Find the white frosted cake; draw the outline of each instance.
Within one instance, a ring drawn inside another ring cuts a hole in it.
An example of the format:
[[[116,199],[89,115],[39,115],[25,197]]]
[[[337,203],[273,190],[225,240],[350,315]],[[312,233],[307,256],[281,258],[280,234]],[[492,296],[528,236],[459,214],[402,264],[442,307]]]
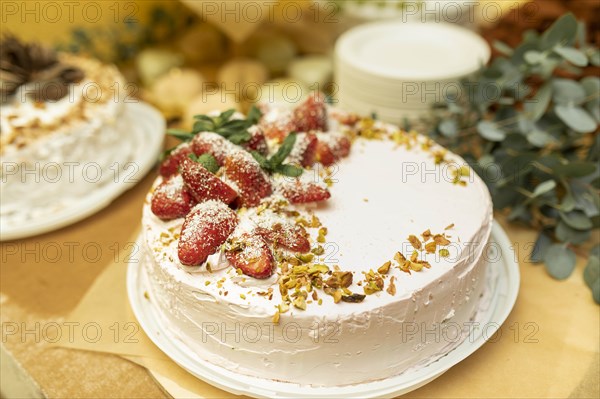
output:
[[[116,67],[91,59],[63,53],[55,53],[36,44],[21,42],[9,35],[2,40],[2,55],[0,121],[1,205],[0,216],[35,217],[34,209],[41,209],[47,213],[54,206],[64,206],[64,200],[75,201],[103,183],[114,179],[131,149],[120,133],[113,127],[122,112],[126,86],[123,78]]]
[[[180,145],[165,162],[143,209],[143,259],[141,264],[149,280],[148,300],[157,308],[169,337],[179,341],[204,360],[242,374],[272,380],[319,386],[339,386],[381,380],[436,361],[462,342],[478,308],[485,284],[486,264],[482,255],[492,227],[492,205],[486,185],[458,158],[424,137],[369,119],[362,119],[325,106],[318,97],[311,98],[293,112],[263,107],[263,115],[257,126],[248,129],[253,139],[263,131],[269,143],[262,156],[253,152],[248,140],[240,146],[227,141],[227,129],[219,129],[221,134],[197,131],[189,143]],[[294,163],[305,166],[299,178],[285,166]],[[250,118],[236,127],[247,128],[257,121]],[[257,187],[253,191],[244,186],[249,180]],[[287,126],[284,135],[273,127]],[[278,155],[287,155],[287,160],[275,159]],[[274,123],[279,112],[282,123]],[[287,135],[292,130],[302,133]]]

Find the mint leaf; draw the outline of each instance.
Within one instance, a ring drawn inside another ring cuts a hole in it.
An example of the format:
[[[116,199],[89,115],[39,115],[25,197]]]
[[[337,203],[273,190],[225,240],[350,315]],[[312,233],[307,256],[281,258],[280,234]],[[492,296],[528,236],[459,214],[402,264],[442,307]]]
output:
[[[217,161],[211,153],[205,153],[197,157],[195,154],[190,154],[189,157],[196,162],[200,163],[201,165],[213,174],[217,173],[220,167]]]
[[[189,141],[193,138],[194,134],[185,131],[181,129],[169,129],[168,131],[167,129],[167,134],[173,136],[182,141]]]
[[[283,164],[285,165],[281,165],[277,168],[276,172],[281,174],[285,176],[294,177],[298,177],[302,174],[304,170],[300,167],[290,164]]]

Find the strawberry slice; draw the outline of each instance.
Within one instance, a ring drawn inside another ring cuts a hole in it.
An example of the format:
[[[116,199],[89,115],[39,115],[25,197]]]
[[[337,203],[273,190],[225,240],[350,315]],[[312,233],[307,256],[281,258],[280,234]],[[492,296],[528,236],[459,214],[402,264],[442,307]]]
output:
[[[261,128],[257,124],[248,129],[248,132],[251,136],[248,142],[244,143],[243,146],[247,151],[256,151],[263,155],[268,155],[268,148],[265,136]]]
[[[310,244],[308,240],[308,234],[304,228],[304,227],[287,222],[276,222],[269,226],[260,226],[255,229],[256,234],[258,234],[268,241],[272,243],[276,246],[281,246],[296,252],[305,253],[310,251]]]
[[[324,96],[320,93],[316,92],[308,97],[304,102],[294,109],[293,116],[293,120],[299,132],[307,132],[312,130],[321,131],[327,131],[327,110]]]
[[[188,158],[181,161],[181,172],[183,180],[187,189],[197,202],[202,202],[208,200],[215,199],[228,204],[232,202],[237,196],[236,191],[222,181],[216,176],[206,169],[203,165]]]
[[[313,133],[298,133],[292,150],[286,159],[287,163],[297,164],[303,167],[310,167],[315,161],[317,152],[318,142],[317,136]]]
[[[270,277],[273,273],[275,269],[275,260],[267,242],[259,235],[246,233],[233,240],[229,246],[229,249],[225,248],[225,256],[232,266],[240,269],[245,275],[259,279],[264,279]]]
[[[164,220],[174,219],[186,216],[196,202],[185,187],[181,175],[175,175],[162,182],[153,192],[151,200],[151,211],[158,217]]]
[[[192,266],[200,265],[205,262],[208,256],[216,252],[234,230],[238,222],[235,212],[223,203],[215,200],[210,200],[196,205],[186,217],[182,227],[181,233],[178,245],[178,256],[180,261],[183,265]]]
[[[325,201],[331,197],[331,195],[327,188],[317,183],[310,181],[302,181],[298,179],[292,180],[294,181],[286,180],[281,181],[278,188],[282,195],[293,204],[300,204],[304,203]]]
[[[267,174],[263,171],[258,163],[250,154],[244,151],[238,151],[227,157],[225,161],[224,170],[225,176],[236,184],[239,192],[241,206],[252,207],[259,205],[261,199],[272,193],[272,187]]]
[[[168,177],[178,173],[179,164],[183,159],[188,158],[189,154],[191,154],[192,150],[188,143],[182,143],[171,152],[167,157],[161,164],[159,170],[160,175],[164,177]]]
[[[349,155],[351,146],[351,142],[345,135],[338,133],[320,133],[318,136],[318,142],[316,150],[316,159],[325,166],[329,166],[338,160]]]
[[[278,107],[274,107],[265,112],[259,123],[261,129],[266,137],[279,143],[280,143],[292,132],[298,130],[293,118],[293,111],[284,109]]]
[[[221,167],[224,164],[226,157],[233,152],[237,150],[232,143],[217,133],[207,132],[202,132],[194,137],[191,142],[191,148],[194,154],[198,156],[208,153],[214,156]]]

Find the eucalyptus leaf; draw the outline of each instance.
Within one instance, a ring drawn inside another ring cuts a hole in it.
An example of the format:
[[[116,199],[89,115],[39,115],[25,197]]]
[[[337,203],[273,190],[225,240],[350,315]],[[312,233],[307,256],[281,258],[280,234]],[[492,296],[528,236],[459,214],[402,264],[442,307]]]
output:
[[[493,47],[498,51],[503,54],[508,56],[512,55],[513,51],[514,51],[509,45],[504,42],[497,40],[496,39],[493,43]]]
[[[600,258],[594,255],[590,256],[587,264],[584,270],[584,280],[588,287],[592,288],[594,283],[597,282],[600,277]]]
[[[572,177],[583,177],[591,174],[595,172],[597,167],[595,163],[591,162],[574,161],[564,164],[559,164],[553,167],[553,171],[559,176]]]
[[[570,227],[577,230],[585,230],[592,229],[593,225],[589,218],[582,212],[577,210],[567,212],[560,212],[561,219]]]
[[[555,111],[559,118],[570,128],[579,133],[591,133],[597,128],[597,124],[594,118],[586,111],[582,107],[575,106],[557,105],[555,107]]]
[[[446,119],[441,122],[439,126],[439,129],[442,134],[447,137],[456,137],[458,133],[458,129],[456,121],[453,119]]]
[[[576,18],[572,13],[567,13],[554,22],[542,35],[540,41],[541,48],[545,50],[550,49],[557,45],[571,45],[575,40],[577,35],[578,25]]]
[[[546,269],[549,274],[556,279],[563,280],[569,277],[572,273],[575,267],[576,261],[575,253],[570,249],[563,245],[559,244],[552,244],[545,253],[544,260]]]
[[[527,134],[527,140],[533,145],[540,148],[544,147],[549,144],[555,141],[551,135],[544,131],[535,128],[528,133]]]
[[[484,138],[491,141],[496,141],[498,142],[503,140],[506,138],[506,134],[496,123],[488,121],[480,121],[477,125],[477,129],[480,135]]]
[[[548,180],[537,185],[534,191],[533,192],[533,197],[537,197],[542,195],[552,190],[556,187],[556,181],[552,180]]]
[[[595,302],[599,304],[600,304],[600,279],[597,279],[595,283],[593,283],[592,291],[592,295]]]
[[[552,244],[552,240],[547,234],[542,231],[538,236],[531,253],[529,257],[531,262],[536,263],[541,263],[543,260],[546,252]]]
[[[583,102],[586,96],[586,92],[583,86],[578,82],[572,80],[560,78],[556,78],[552,80],[553,95],[554,93],[553,99],[555,103],[563,105],[577,105]]]
[[[587,97],[594,95],[600,95],[600,78],[599,78],[595,76],[588,76],[581,79],[580,83],[583,88],[585,93]]]
[[[579,50],[575,48],[571,47],[566,47],[558,46],[554,48],[554,52],[558,54],[568,61],[577,66],[583,67],[588,65],[588,60],[585,54]]]
[[[525,102],[525,111],[528,116],[529,120],[534,122],[538,120],[543,116],[547,109],[549,104],[552,97],[552,88],[551,84],[547,83],[540,87],[540,88],[534,97],[529,101]]]
[[[575,230],[568,226],[565,222],[561,220],[557,225],[555,229],[555,234],[557,239],[562,242],[566,242],[574,244],[581,244],[585,242],[590,239],[591,235],[591,230]]]
[[[524,58],[528,63],[533,65],[541,63],[544,59],[545,58],[544,54],[536,50],[530,50],[524,53]]]
[[[600,66],[600,52],[598,49],[595,49],[591,50],[589,55],[588,56],[589,60],[591,65],[596,66]]]

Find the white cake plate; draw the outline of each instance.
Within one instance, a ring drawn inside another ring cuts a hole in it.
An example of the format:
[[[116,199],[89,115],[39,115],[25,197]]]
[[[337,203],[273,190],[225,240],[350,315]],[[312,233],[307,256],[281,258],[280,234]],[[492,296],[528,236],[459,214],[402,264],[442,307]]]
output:
[[[124,140],[131,140],[133,152],[130,156],[128,164],[135,164],[137,169],[129,171],[121,171],[122,178],[112,180],[74,201],[70,202],[58,210],[44,211],[44,209],[35,209],[36,217],[26,222],[11,220],[11,216],[0,216],[0,241],[20,239],[52,231],[79,221],[103,209],[124,192],[131,188],[141,180],[152,168],[156,162],[162,150],[165,131],[165,121],[161,114],[151,106],[141,102],[125,103],[123,113],[115,127],[121,134]]]
[[[155,306],[143,296],[148,289],[145,270],[139,262],[130,263],[128,268],[127,285],[130,304],[142,328],[153,342],[176,363],[198,378],[214,386],[237,395],[246,395],[258,398],[358,398],[393,397],[407,393],[430,382],[474,352],[486,342],[507,318],[516,301],[520,282],[519,268],[508,238],[498,223],[494,222],[487,259],[494,259],[488,266],[486,280],[486,294],[483,298],[475,321],[484,328],[474,328],[467,339],[457,347],[436,361],[425,366],[383,380],[349,386],[335,387],[317,387],[267,380],[239,374],[198,358],[189,347],[179,340],[170,338],[170,334],[165,325],[161,323],[161,318]]]

